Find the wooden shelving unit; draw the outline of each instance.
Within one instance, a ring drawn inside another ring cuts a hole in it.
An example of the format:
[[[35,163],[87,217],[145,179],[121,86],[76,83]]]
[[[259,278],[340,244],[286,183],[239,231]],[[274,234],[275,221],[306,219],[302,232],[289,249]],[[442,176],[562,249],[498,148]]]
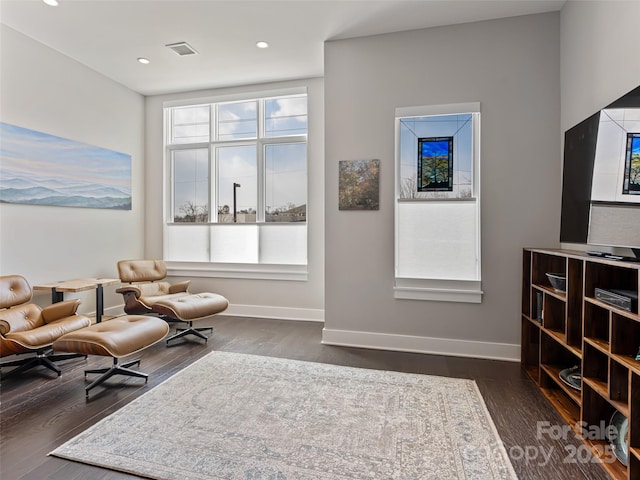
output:
[[[523,249],[521,363],[523,368],[565,420],[599,459],[611,478],[618,480],[640,480],[640,361],[635,360],[640,344],[640,314],[637,304],[631,312],[595,299],[595,288],[630,290],[638,294],[640,283],[640,263],[618,261],[589,256],[583,252],[543,249]],[[629,424],[629,453],[627,466],[617,460],[612,452],[605,432],[595,438],[593,432],[600,432],[602,425],[608,426],[615,411],[627,417]],[[583,381],[580,390],[573,389],[560,379],[560,370],[580,365]],[[561,273],[567,276],[566,292],[554,291],[545,273]]]

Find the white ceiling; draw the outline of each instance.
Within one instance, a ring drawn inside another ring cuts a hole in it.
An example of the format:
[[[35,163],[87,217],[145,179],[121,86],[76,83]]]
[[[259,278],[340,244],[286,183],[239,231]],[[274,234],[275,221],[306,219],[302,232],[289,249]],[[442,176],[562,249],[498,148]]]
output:
[[[0,22],[51,47],[141,94],[146,95],[319,76],[323,76],[323,43],[328,40],[354,37],[560,10],[566,0],[390,0],[384,1],[350,0],[224,1],[214,0],[59,0],[59,6],[51,7],[38,0],[0,0]],[[180,57],[164,46],[185,40],[199,52],[198,56]],[[270,48],[261,50],[254,45],[259,40],[270,42]],[[135,60],[146,56],[152,63],[143,66]]]

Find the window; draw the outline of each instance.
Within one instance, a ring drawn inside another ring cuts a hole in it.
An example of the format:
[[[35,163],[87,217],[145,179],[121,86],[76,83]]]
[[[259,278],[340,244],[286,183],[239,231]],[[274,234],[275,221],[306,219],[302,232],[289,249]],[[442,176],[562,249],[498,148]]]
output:
[[[471,302],[476,303],[481,301],[480,239],[479,130],[480,115],[478,103],[423,107],[397,108],[396,113],[396,200],[395,233],[395,298]]]
[[[176,108],[171,111],[172,116],[171,143],[173,144],[190,143],[205,142],[209,140],[209,108],[205,106]]]
[[[306,222],[306,180],[307,176],[306,161],[306,144],[298,143],[265,145],[265,221],[270,222]]]
[[[195,262],[209,265],[205,268],[248,271],[247,264],[251,264],[260,272],[267,265],[278,265],[280,270],[289,266],[307,266],[307,95],[298,91],[294,93],[205,103],[198,105],[171,105],[165,107],[167,175],[167,192],[165,236],[165,259],[169,262]]]
[[[209,216],[208,203],[209,181],[208,149],[186,149],[172,152],[172,158],[174,177],[173,217],[175,222],[208,222]]]

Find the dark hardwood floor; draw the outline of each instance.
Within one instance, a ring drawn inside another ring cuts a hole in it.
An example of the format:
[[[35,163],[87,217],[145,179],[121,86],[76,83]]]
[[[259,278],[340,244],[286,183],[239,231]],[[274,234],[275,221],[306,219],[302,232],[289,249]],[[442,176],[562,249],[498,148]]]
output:
[[[47,456],[53,449],[146,392],[212,350],[229,351],[367,368],[475,379],[519,478],[524,479],[547,480],[609,479],[600,465],[583,460],[582,449],[586,448],[570,434],[568,439],[559,439],[543,425],[563,427],[564,422],[516,363],[328,346],[320,344],[323,325],[319,323],[240,318],[218,316],[200,323],[214,326],[214,332],[207,343],[179,343],[169,348],[162,342],[141,352],[141,370],[151,375],[146,386],[140,379],[119,377],[109,380],[107,388],[97,387],[86,401],[84,369],[109,366],[111,360],[102,356],[68,360],[60,363],[63,371],[61,378],[41,366],[17,377],[9,377],[2,382],[0,394],[0,479],[5,480],[75,480],[132,479],[138,477]],[[568,451],[566,443],[573,445]]]

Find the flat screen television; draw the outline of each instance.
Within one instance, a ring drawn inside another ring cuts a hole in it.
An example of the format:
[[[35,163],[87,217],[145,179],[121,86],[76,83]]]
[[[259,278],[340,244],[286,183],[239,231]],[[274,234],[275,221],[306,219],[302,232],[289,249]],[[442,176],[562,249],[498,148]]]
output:
[[[628,248],[640,259],[640,86],[565,132],[560,242],[593,245],[595,250],[599,246]]]

